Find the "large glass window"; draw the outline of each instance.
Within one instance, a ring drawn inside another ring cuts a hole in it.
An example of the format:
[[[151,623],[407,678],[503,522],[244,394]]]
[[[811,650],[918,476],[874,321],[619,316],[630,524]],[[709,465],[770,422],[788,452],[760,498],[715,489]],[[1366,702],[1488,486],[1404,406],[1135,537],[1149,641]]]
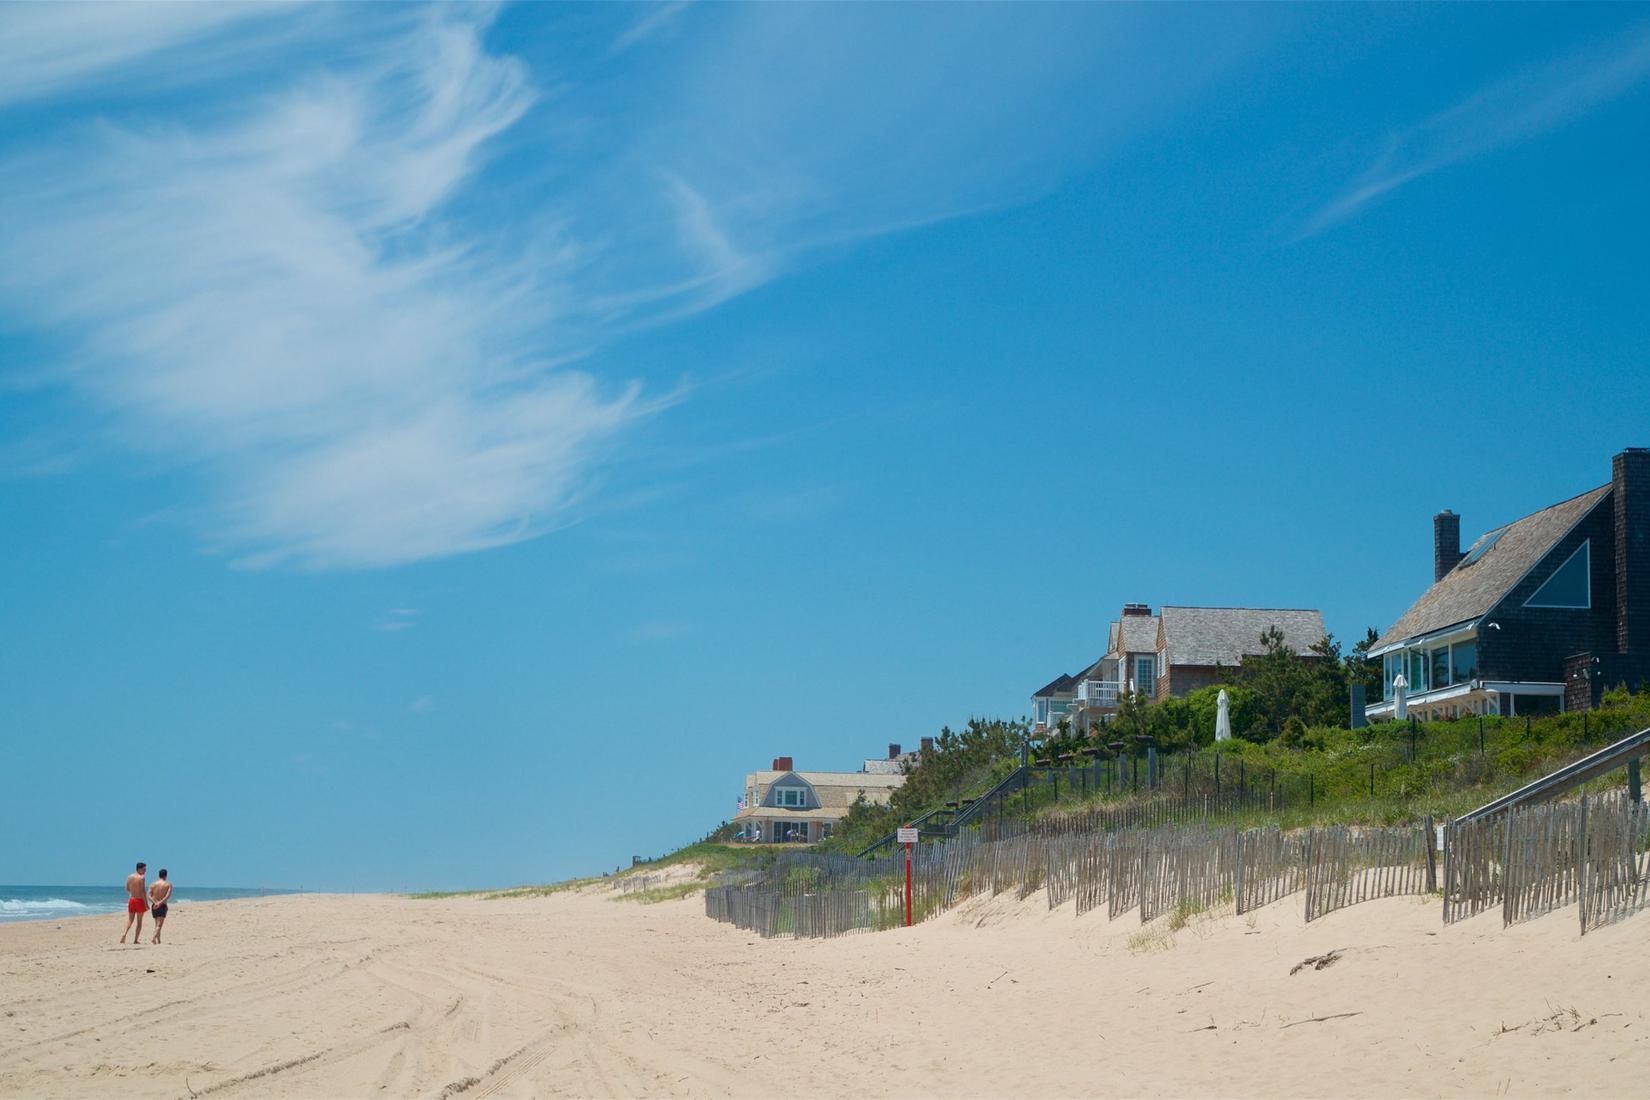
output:
[[[1584,542],[1569,556],[1525,603],[1527,607],[1586,609],[1590,606],[1590,540]]]
[[[1429,690],[1428,682],[1429,666],[1426,651],[1417,649],[1408,651],[1408,690],[1411,695]]]
[[[778,789],[776,799],[776,805],[787,808],[801,808],[805,806],[805,790],[800,787],[787,786]]]
[[[1477,678],[1478,674],[1476,639],[1455,643],[1452,647],[1452,681],[1458,683],[1466,682]]]
[[[1430,683],[1433,688],[1440,688],[1446,686],[1451,682],[1450,673],[1450,653],[1449,646],[1445,645],[1431,651],[1430,660]]]
[[[1035,701],[1035,719],[1038,724],[1047,725],[1049,716],[1049,700],[1045,698],[1040,698]]]
[[[1156,663],[1155,656],[1147,655],[1135,656],[1134,662],[1135,668],[1134,676],[1136,691],[1141,694],[1149,697],[1155,695],[1156,677]]]
[[[1387,653],[1384,657],[1383,682],[1383,699],[1390,699],[1394,698],[1394,683],[1397,676],[1403,667],[1403,657],[1401,651]]]

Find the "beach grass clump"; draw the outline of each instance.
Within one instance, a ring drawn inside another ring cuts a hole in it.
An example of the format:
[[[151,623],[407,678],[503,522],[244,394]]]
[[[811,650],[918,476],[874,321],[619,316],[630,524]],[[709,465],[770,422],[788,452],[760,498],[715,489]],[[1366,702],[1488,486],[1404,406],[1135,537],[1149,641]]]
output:
[[[708,883],[702,880],[691,880],[614,895],[611,900],[644,904],[655,904],[681,899],[703,891]]]
[[[1172,949],[1174,942],[1172,933],[1165,927],[1155,924],[1143,928],[1129,936],[1127,943],[1128,950],[1134,954],[1144,954]]]
[[[1181,899],[1167,917],[1167,930],[1171,933],[1178,932],[1191,923],[1192,918],[1205,912],[1209,908],[1206,904],[1186,899]]]
[[[699,878],[706,879],[725,872],[755,869],[771,864],[777,857],[777,852],[748,844],[734,844],[707,840],[696,842],[657,858],[638,862],[621,874],[651,873],[674,866],[697,865]]]

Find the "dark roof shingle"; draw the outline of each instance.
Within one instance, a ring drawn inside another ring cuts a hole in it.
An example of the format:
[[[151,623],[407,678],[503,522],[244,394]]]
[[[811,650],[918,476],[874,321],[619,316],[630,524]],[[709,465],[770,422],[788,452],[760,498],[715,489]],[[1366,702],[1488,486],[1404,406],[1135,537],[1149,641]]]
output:
[[[1498,529],[1487,532],[1472,546],[1477,547],[1494,539],[1478,560],[1468,563],[1466,558],[1430,588],[1378,639],[1374,650],[1477,618],[1492,609],[1534,566],[1610,492],[1609,484],[1537,512]]]

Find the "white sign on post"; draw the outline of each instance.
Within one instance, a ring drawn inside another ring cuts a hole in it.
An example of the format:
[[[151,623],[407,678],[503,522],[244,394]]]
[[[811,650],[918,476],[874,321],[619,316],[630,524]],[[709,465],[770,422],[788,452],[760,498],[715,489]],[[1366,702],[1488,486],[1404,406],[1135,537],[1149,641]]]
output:
[[[919,842],[919,829],[916,827],[902,827],[897,828],[896,835],[896,842],[900,844],[914,844]]]

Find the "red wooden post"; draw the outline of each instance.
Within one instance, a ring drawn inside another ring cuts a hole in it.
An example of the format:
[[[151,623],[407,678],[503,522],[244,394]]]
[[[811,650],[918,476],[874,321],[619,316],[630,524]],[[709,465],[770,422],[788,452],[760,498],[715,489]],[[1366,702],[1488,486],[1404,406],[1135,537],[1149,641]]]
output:
[[[911,927],[913,923],[912,870],[912,844],[907,842],[905,846],[905,890],[906,912],[906,926]]]

